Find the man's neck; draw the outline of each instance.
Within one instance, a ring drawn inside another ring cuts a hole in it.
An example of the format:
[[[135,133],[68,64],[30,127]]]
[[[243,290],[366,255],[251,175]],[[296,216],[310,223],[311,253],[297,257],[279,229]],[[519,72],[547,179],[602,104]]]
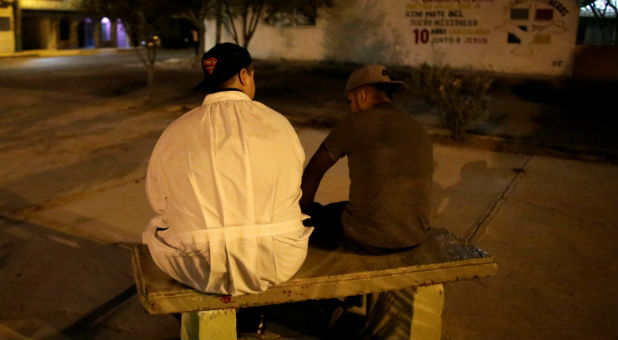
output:
[[[391,100],[387,98],[381,99],[376,98],[371,104],[368,109],[372,109],[378,106],[379,106],[392,103],[391,102]]]
[[[225,92],[232,91],[236,91],[245,93],[244,92],[244,91],[238,88],[232,87],[223,87],[225,88],[220,88],[213,91],[211,93]]]

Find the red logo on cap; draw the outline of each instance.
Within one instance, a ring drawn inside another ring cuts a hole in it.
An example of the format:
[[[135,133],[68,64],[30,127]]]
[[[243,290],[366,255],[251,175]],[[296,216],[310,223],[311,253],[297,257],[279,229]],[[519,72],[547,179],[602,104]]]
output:
[[[211,75],[213,74],[215,67],[216,64],[218,60],[216,58],[213,57],[203,60],[203,66],[209,73]]]

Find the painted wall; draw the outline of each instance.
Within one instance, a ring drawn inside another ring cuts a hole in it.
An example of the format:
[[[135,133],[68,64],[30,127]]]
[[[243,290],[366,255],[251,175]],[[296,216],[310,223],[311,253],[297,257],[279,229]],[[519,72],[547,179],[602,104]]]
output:
[[[289,27],[277,28],[261,22],[248,48],[254,57],[271,59],[330,60],[416,66],[426,62],[433,65],[449,65],[454,68],[489,71],[503,73],[537,75],[569,75],[572,71],[579,12],[578,0],[357,0],[353,1],[338,0],[333,8],[319,10],[317,26]],[[214,43],[214,23],[209,21],[207,31],[207,48]],[[229,34],[224,34],[224,40],[231,40]]]
[[[15,37],[14,26],[13,9],[10,5],[4,8],[0,7],[0,17],[9,18],[10,22],[10,30],[6,31],[0,31],[0,53],[7,52],[13,52],[15,48]]]

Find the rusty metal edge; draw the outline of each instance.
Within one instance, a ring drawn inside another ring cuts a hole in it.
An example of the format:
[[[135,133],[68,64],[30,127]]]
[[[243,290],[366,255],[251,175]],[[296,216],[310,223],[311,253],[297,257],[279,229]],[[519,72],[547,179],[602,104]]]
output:
[[[230,308],[235,308],[292,302],[316,299],[324,299],[355,295],[441,283],[492,276],[496,273],[498,267],[492,257],[439,264],[433,264],[416,267],[403,267],[416,269],[403,272],[399,269],[382,271],[378,274],[371,272],[354,273],[353,275],[320,277],[309,279],[292,280],[270,288],[261,294],[250,294],[231,297],[201,293],[188,287],[183,287],[179,285],[178,290],[172,290],[164,292],[150,292],[141,282],[137,289],[143,304],[149,314],[164,314]],[[307,290],[322,292],[318,297],[314,294],[306,295]],[[349,283],[345,293],[336,293]],[[441,271],[435,276],[436,270]]]

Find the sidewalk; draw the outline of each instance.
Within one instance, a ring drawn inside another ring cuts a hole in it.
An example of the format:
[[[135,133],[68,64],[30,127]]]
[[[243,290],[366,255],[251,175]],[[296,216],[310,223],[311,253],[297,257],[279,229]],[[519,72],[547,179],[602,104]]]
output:
[[[47,57],[76,56],[80,55],[84,56],[88,55],[117,53],[130,52],[134,53],[132,48],[93,48],[89,49],[58,49],[54,50],[50,49],[41,49],[27,50],[16,52],[0,52],[0,59],[5,58],[24,58],[39,57],[43,58]]]
[[[147,316],[130,289],[133,281],[128,248],[135,242],[152,214],[144,194],[144,178],[148,157],[163,128],[185,110],[183,100],[163,101],[157,105],[138,105],[128,96],[96,96],[89,92],[19,87],[2,89],[6,95],[0,101],[5,113],[0,119],[0,242],[0,338],[177,339],[179,326],[172,316]],[[486,148],[483,139],[506,138],[500,136],[478,137],[482,144],[435,143],[433,225],[447,229],[489,252],[500,265],[497,276],[473,282],[457,282],[446,285],[443,331],[444,339],[549,338],[614,338],[618,337],[618,167],[614,161],[592,162],[525,153],[502,152]],[[346,199],[349,185],[346,161],[340,161],[326,174],[316,198],[324,203]],[[297,132],[309,159],[329,130],[297,123]],[[292,117],[315,108],[315,97],[293,97],[287,103]],[[267,94],[280,86],[270,71],[263,70],[263,101],[282,104]],[[531,118],[514,114],[527,124],[499,125],[508,136],[526,135]],[[536,104],[513,97],[509,98],[523,110],[551,110],[551,104]],[[192,83],[163,72],[161,84],[181,93],[177,85]],[[336,111],[345,106],[340,95],[323,99],[321,109]],[[321,87],[325,92],[340,88],[340,76]],[[420,116],[436,138],[445,132]],[[311,338],[304,333],[292,333],[294,337]],[[71,85],[75,89],[87,87],[80,83]],[[570,137],[568,130],[560,138]]]

